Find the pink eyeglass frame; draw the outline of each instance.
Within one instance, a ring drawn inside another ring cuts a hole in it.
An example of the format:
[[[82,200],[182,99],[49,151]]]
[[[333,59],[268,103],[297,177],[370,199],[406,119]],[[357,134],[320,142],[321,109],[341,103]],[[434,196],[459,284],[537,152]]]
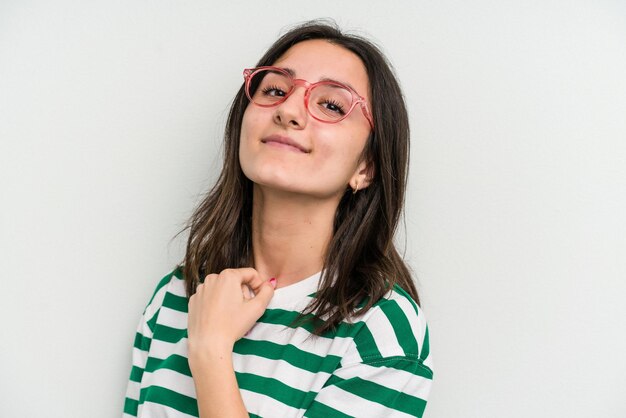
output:
[[[295,90],[296,86],[303,86],[305,90],[304,100],[306,109],[310,116],[319,121],[325,123],[337,123],[343,120],[349,116],[358,103],[365,117],[368,121],[372,130],[374,130],[374,126],[373,119],[366,100],[350,87],[341,83],[333,81],[320,81],[315,83],[311,83],[302,79],[296,79],[288,72],[282,68],[271,66],[262,66],[254,68],[244,69],[243,74],[245,81],[245,93],[249,100],[257,106],[267,108],[276,106],[286,101]],[[313,115],[309,109],[309,99],[311,89],[319,85],[334,85],[348,90],[352,95],[352,103],[350,107],[342,117],[334,121],[323,120]],[[269,70],[278,72],[285,75],[291,80],[293,87],[284,97],[272,104],[264,105],[254,102],[250,94],[250,85],[252,77],[257,73],[265,70]]]

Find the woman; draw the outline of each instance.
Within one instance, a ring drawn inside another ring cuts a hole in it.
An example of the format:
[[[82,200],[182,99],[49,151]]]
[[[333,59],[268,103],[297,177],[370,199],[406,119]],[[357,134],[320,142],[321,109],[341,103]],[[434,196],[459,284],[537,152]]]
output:
[[[288,32],[272,45],[255,68],[244,70],[244,83],[232,105],[225,133],[225,161],[219,180],[189,221],[190,234],[184,263],[160,282],[140,322],[133,353],[133,363],[124,411],[126,416],[164,417],[268,417],[325,416],[390,417],[422,416],[432,380],[427,327],[417,303],[419,298],[409,273],[392,241],[404,201],[409,145],[408,119],[400,88],[383,55],[368,40],[343,34],[330,24],[310,22]]]

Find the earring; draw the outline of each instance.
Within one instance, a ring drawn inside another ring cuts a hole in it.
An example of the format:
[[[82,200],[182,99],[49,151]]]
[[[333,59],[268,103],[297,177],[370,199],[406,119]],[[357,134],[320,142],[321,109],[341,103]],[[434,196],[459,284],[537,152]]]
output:
[[[353,190],[353,194],[356,194],[358,190],[358,180],[357,178],[355,188]]]

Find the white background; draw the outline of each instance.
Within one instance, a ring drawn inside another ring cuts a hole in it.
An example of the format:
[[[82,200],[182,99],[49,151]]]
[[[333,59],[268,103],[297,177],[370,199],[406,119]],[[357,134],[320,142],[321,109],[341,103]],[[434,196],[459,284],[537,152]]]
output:
[[[261,1],[257,2],[163,1],[2,1],[0,10],[0,417],[115,417],[121,414],[135,325],[157,281],[181,260],[184,240],[172,240],[219,171],[221,133],[230,101],[242,82],[241,69],[253,65],[287,25],[317,17],[333,17],[342,27],[367,33],[389,56],[401,81],[410,110],[413,136],[406,220],[406,258],[416,273],[430,326],[436,376],[426,418],[626,417],[626,3],[617,0],[465,1]]]

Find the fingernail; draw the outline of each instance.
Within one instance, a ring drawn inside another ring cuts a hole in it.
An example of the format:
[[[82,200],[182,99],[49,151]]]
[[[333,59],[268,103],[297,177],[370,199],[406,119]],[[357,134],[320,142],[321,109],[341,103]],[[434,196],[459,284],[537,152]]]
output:
[[[269,282],[275,289],[276,285],[276,278],[271,278],[269,281]]]

